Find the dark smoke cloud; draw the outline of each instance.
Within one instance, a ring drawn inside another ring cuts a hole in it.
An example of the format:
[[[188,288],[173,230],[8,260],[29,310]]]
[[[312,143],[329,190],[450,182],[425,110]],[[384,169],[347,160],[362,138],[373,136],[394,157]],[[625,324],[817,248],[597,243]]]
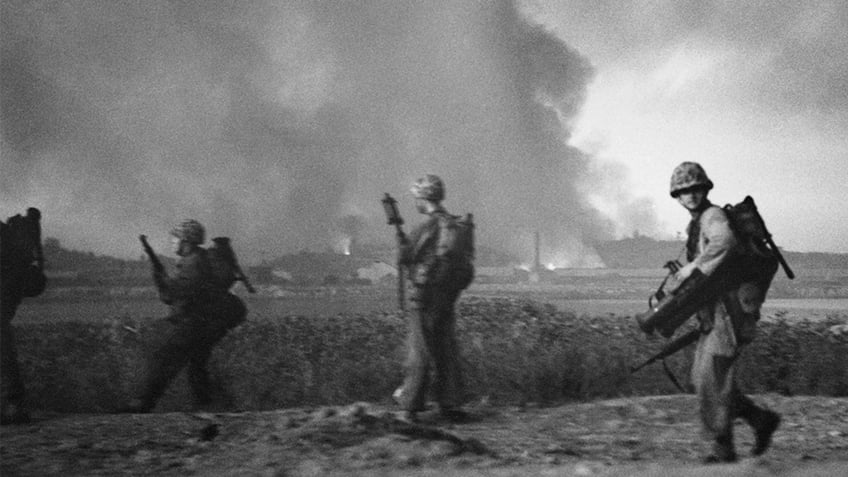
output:
[[[528,19],[510,2],[416,2],[412,1],[314,2],[147,1],[45,2],[3,0],[2,7],[2,193],[4,207],[40,206],[44,209],[46,235],[59,237],[64,243],[114,255],[137,256],[135,234],[163,232],[186,216],[203,221],[213,235],[231,235],[247,261],[306,248],[324,250],[339,233],[360,233],[362,240],[390,240],[378,199],[387,191],[400,199],[409,222],[416,222],[407,190],[414,179],[425,173],[439,173],[447,183],[449,210],[476,213],[481,242],[532,257],[532,232],[539,229],[553,249],[608,235],[612,226],[580,196],[578,185],[587,178],[589,158],[567,145],[563,123],[579,109],[592,71],[586,59]]]

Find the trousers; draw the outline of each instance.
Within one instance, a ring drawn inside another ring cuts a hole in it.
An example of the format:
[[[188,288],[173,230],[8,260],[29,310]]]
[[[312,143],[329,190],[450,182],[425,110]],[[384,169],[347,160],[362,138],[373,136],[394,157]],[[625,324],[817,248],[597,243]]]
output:
[[[432,390],[433,398],[443,410],[454,408],[462,404],[464,387],[461,370],[459,348],[455,331],[456,320],[454,306],[461,291],[425,287],[417,289],[411,299],[412,309],[408,319],[407,354],[405,365],[406,372],[400,404],[405,410],[415,412],[424,410],[428,395]]]

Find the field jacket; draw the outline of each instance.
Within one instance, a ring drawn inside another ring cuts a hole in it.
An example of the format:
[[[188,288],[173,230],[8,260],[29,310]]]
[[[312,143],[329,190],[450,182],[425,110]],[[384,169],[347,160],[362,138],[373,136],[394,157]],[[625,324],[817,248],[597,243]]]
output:
[[[409,234],[406,241],[401,244],[400,251],[400,264],[409,267],[412,284],[420,288],[429,285],[437,262],[436,250],[440,229],[439,220],[440,214],[447,214],[446,210],[440,207],[429,214],[427,220],[416,226]]]
[[[201,310],[215,298],[212,283],[212,274],[206,250],[199,247],[190,253],[180,258],[176,265],[176,273],[172,276],[160,276],[156,280],[161,300],[172,307],[173,315],[187,313],[195,313]]]
[[[753,283],[743,283],[725,293],[713,303],[709,303],[697,312],[702,332],[708,332],[716,334],[710,342],[712,355],[732,356],[736,354],[739,345],[750,342],[754,336],[756,322],[759,318],[759,310],[764,300],[764,292]],[[738,244],[724,209],[712,204],[698,215],[693,216],[693,222],[697,220],[698,224],[690,224],[689,231],[699,228],[694,253],[691,263],[706,275],[710,276],[729,260],[735,260]]]

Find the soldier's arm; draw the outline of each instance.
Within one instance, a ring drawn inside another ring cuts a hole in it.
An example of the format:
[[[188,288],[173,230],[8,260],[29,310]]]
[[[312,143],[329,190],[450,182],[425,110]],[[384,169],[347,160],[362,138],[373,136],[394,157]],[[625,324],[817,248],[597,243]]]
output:
[[[705,211],[701,219],[701,233],[705,235],[705,247],[693,261],[694,265],[706,275],[711,275],[728,256],[737,243],[725,212],[717,207],[711,207]]]
[[[433,226],[436,222],[432,218],[415,227],[407,237],[407,240],[401,244],[400,251],[400,263],[403,265],[411,265],[419,261],[421,253],[428,241],[435,238],[435,231]]]

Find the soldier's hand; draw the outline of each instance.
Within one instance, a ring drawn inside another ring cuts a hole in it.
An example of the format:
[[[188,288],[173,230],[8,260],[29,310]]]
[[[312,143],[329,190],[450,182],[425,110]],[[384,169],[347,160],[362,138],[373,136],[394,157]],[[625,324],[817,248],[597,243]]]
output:
[[[678,270],[675,276],[678,280],[682,281],[689,277],[697,266],[692,262],[690,262]]]

